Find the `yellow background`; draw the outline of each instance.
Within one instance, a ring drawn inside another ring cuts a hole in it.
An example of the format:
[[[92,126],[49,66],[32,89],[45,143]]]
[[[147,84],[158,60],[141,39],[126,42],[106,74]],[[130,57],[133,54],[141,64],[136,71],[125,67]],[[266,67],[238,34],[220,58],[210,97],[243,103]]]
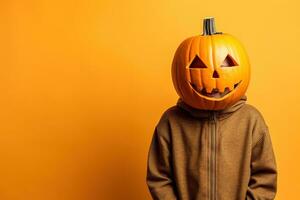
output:
[[[1,44],[0,99],[0,200],[9,200],[151,200],[145,182],[147,153],[154,127],[164,110],[176,103],[177,97],[171,81],[170,69],[174,53],[180,42],[185,38],[202,32],[202,19],[206,16],[216,16],[217,31],[230,33],[242,41],[248,52],[252,66],[252,75],[247,94],[249,103],[256,106],[262,113],[270,128],[279,171],[277,200],[293,200],[299,197],[300,181],[300,127],[300,50],[300,22],[299,1],[295,0],[242,1],[238,0],[217,1],[173,0],[166,1],[158,0],[129,0],[125,1],[77,0],[2,0],[0,4],[0,40]]]

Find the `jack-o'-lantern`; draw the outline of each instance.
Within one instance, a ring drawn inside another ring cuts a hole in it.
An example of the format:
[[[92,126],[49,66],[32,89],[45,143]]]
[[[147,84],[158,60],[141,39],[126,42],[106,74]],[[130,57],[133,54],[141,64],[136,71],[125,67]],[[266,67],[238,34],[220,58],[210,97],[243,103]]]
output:
[[[198,109],[211,110],[222,110],[232,105],[240,99],[246,93],[250,79],[250,66],[246,52],[244,48],[240,42],[232,36],[228,34],[215,31],[215,27],[214,18],[205,18],[203,22],[203,34],[188,38],[181,43],[175,54],[172,65],[172,77],[173,83],[178,94],[184,102],[193,107]]]

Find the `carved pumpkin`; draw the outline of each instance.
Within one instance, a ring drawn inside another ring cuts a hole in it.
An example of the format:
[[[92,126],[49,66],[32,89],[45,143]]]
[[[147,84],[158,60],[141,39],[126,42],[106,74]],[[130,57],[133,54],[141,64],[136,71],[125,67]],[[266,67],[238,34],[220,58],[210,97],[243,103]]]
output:
[[[246,52],[240,42],[231,35],[215,31],[214,18],[205,18],[203,24],[203,34],[188,38],[181,43],[175,54],[172,65],[172,77],[173,83],[178,94],[183,100],[184,102],[193,107],[198,109],[213,110],[221,110],[237,102],[246,92],[250,79],[250,66]]]

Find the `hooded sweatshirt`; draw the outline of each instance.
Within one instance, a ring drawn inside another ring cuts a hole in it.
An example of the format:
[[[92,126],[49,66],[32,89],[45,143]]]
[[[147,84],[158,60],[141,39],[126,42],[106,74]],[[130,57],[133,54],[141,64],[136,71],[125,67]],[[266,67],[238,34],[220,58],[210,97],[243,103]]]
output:
[[[261,113],[253,106],[246,103],[247,98],[244,94],[240,100],[233,105],[223,110],[217,111],[194,109],[179,99],[176,106],[174,106],[165,111],[155,128],[149,150],[148,154],[147,169],[147,176],[146,181],[153,200],[274,200],[277,188],[277,174],[275,158],[270,137],[269,130]]]

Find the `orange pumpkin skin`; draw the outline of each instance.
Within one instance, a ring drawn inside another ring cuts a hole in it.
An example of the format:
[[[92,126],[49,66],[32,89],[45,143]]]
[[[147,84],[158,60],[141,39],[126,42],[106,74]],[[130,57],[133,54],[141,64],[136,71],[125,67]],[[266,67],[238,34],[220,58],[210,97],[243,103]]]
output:
[[[172,65],[172,78],[175,89],[184,102],[193,107],[198,109],[213,110],[221,110],[234,104],[244,95],[248,87],[250,79],[250,66],[247,54],[240,42],[231,35],[222,33],[218,33],[210,35],[200,35],[188,38],[182,42],[176,51]],[[224,92],[224,96],[217,98],[210,96],[204,95],[199,91],[203,91],[204,88],[207,94],[213,91]],[[231,91],[226,94],[224,91]]]

